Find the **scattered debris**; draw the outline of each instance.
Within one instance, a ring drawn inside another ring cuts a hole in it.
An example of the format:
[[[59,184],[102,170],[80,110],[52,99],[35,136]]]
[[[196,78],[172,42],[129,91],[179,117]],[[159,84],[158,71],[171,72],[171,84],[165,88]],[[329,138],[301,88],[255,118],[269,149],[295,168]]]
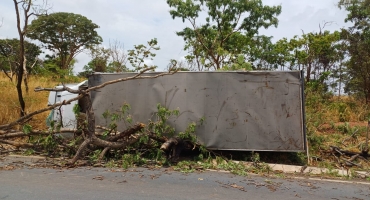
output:
[[[95,180],[103,180],[104,178],[105,177],[100,175],[92,178]]]

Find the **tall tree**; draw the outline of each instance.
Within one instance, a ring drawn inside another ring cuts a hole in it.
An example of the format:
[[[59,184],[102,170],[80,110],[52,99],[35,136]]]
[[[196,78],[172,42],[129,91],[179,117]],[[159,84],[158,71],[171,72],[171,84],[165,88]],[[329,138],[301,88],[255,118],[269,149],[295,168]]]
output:
[[[270,53],[272,57],[268,61],[281,66],[284,70],[286,66],[290,70],[305,70],[306,82],[310,82],[312,80],[320,80],[322,84],[324,80],[319,78],[329,72],[331,72],[336,64],[343,59],[343,55],[341,51],[340,36],[340,32],[336,31],[335,32],[323,31],[320,26],[320,31],[316,32],[304,33],[300,36],[294,36],[292,39],[288,40],[284,38],[276,42],[272,47]]]
[[[88,64],[84,66],[84,69],[85,73],[96,72],[107,72],[107,69],[108,61],[110,57],[111,53],[110,54],[110,49],[104,47],[96,46],[90,50],[90,54],[92,58],[92,59]]]
[[[272,70],[277,69],[279,65],[279,60],[278,58],[279,52],[275,51],[278,50],[277,46],[271,42],[272,37],[262,36],[257,36],[259,37],[254,37],[250,46],[248,59],[251,63],[252,64],[252,68],[256,70]]]
[[[358,32],[350,32],[347,30],[343,30],[342,34],[347,42],[347,49],[349,57],[348,61],[345,63],[349,77],[346,81],[347,81],[345,88],[345,92],[350,93],[356,93],[365,98],[366,102],[370,102],[370,62],[369,64],[370,58],[370,35],[368,31],[362,33]]]
[[[128,55],[125,50],[123,44],[116,40],[112,42],[111,41],[109,47],[110,57],[110,61],[107,67],[107,72],[116,73],[122,72],[129,71],[129,70],[126,65],[126,64],[128,60]]]
[[[21,59],[20,56],[20,45],[19,47],[20,42],[19,39],[4,39],[0,40],[0,70],[3,71],[6,76],[12,81],[13,81],[13,77],[19,69],[20,65],[19,60]],[[26,68],[28,72],[32,72],[31,71],[36,65],[38,61],[38,57],[42,52],[40,48],[36,45],[27,41],[24,41],[25,48],[25,52]]]
[[[225,66],[229,66],[240,61],[241,56],[248,57],[250,47],[253,43],[254,37],[258,35],[260,28],[267,28],[271,26],[278,26],[278,21],[277,17],[281,12],[281,6],[266,6],[262,4],[262,0],[171,0],[167,0],[168,5],[173,9],[169,11],[173,18],[181,18],[184,23],[186,19],[191,25],[176,34],[184,38],[185,43],[185,50],[188,50],[190,54],[187,58],[192,61],[194,58],[201,69],[200,64],[208,69],[219,70]],[[205,11],[207,13],[206,17],[202,19]]]
[[[36,15],[42,14],[45,10],[43,9],[44,5],[39,6],[35,4],[35,0],[13,0],[15,8],[17,23],[16,25],[19,39],[19,54],[18,59],[16,63],[18,65],[16,69],[16,74],[17,82],[16,86],[17,90],[18,98],[20,105],[20,116],[25,116],[25,102],[23,97],[22,86],[22,81],[24,82],[27,90],[28,90],[27,81],[27,66],[26,47],[27,43],[25,39],[28,33],[29,29],[29,22],[32,17]]]
[[[370,0],[340,0],[339,3],[340,8],[345,8],[349,13],[344,21],[353,23],[353,25],[347,29],[342,29],[342,38],[346,41],[349,58],[348,62],[345,63],[347,67],[349,78],[345,88],[346,92],[352,92],[360,94],[364,97],[368,104],[370,101]]]
[[[92,60],[87,64],[89,65],[84,66],[85,73],[88,73],[93,71],[98,72],[103,72],[116,73],[128,71],[128,69],[126,65],[128,56],[126,51],[124,50],[124,46],[118,41],[114,41],[109,43],[109,48],[104,47],[102,46],[98,46],[98,45],[90,49],[90,53]]]
[[[32,22],[29,28],[29,33],[27,36],[32,39],[38,40],[43,43],[45,47],[55,53],[60,61],[60,69],[68,69],[73,59],[81,52],[85,49],[89,48],[102,42],[102,39],[95,30],[100,27],[84,16],[78,14],[62,12],[59,12],[48,15],[40,16]]]

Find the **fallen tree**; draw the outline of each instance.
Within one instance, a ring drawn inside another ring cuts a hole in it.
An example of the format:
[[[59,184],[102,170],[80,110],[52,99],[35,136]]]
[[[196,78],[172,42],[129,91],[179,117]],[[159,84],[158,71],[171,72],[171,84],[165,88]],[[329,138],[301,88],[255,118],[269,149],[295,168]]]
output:
[[[96,126],[95,122],[95,118],[90,97],[89,92],[103,88],[111,84],[138,79],[152,79],[167,75],[171,75],[177,72],[175,68],[176,63],[173,63],[173,65],[168,72],[162,73],[152,76],[145,76],[145,72],[155,69],[152,67],[144,69],[132,77],[123,78],[103,83],[100,85],[88,88],[81,88],[77,90],[73,90],[65,85],[61,88],[45,88],[39,87],[34,89],[36,92],[47,91],[67,91],[74,94],[78,94],[77,97],[55,104],[43,109],[35,111],[16,120],[7,124],[0,125],[0,143],[12,145],[18,148],[35,148],[39,146],[28,142],[17,142],[12,140],[12,138],[40,136],[52,136],[55,140],[55,135],[64,132],[59,130],[40,131],[40,130],[25,129],[22,131],[15,131],[11,129],[15,126],[20,125],[25,126],[27,121],[28,121],[34,116],[41,113],[52,110],[75,101],[79,101],[83,102],[81,115],[85,120],[80,121],[80,126],[78,130],[73,130],[75,136],[82,136],[83,140],[79,145],[73,157],[68,164],[73,165],[76,161],[80,159],[86,149],[103,149],[100,154],[99,159],[103,158],[109,150],[119,149],[123,149],[138,142],[141,138],[148,138],[159,143],[167,143],[167,138],[147,130],[144,131],[146,125],[143,123],[138,123],[124,131],[112,134],[105,138],[97,135],[95,130]],[[179,156],[179,149],[171,156]],[[181,145],[171,143],[171,147],[179,146]],[[170,151],[170,147],[161,150]],[[69,146],[64,143],[59,145],[65,146]]]

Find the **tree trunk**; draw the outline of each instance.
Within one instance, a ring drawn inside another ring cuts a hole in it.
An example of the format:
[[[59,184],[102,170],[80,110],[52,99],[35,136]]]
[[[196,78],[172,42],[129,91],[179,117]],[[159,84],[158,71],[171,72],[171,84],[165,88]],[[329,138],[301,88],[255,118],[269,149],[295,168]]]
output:
[[[84,151],[88,145],[92,144],[97,146],[106,148],[107,147],[111,148],[111,149],[124,148],[136,142],[140,139],[140,136],[129,140],[129,136],[143,129],[145,125],[141,123],[136,125],[133,127],[115,136],[113,136],[105,140],[96,137],[95,132],[95,118],[92,106],[92,103],[89,94],[85,94],[85,95],[80,102],[84,102],[85,105],[80,105],[85,109],[87,109],[86,113],[87,119],[87,125],[81,129],[83,130],[84,142],[80,146],[78,150],[73,158],[69,164],[72,165],[79,159]],[[127,140],[116,142],[118,140],[123,138],[127,138]],[[106,149],[105,151],[106,153],[109,149]],[[105,156],[101,155],[100,157]]]
[[[18,98],[20,105],[20,117],[23,117],[25,114],[25,103],[23,97],[22,88],[22,84],[24,72],[24,63],[25,65],[24,59],[24,55],[25,51],[24,46],[24,39],[20,33],[20,58],[19,62],[20,66],[18,67],[17,76],[17,84],[16,86],[17,90]]]
[[[27,28],[28,22],[28,18],[30,17],[29,12],[31,7],[32,1],[21,1],[19,2],[15,0],[13,0],[15,6],[17,21],[17,28],[19,36],[20,46],[19,64],[18,69],[16,72],[17,76],[17,85],[16,85],[19,103],[20,103],[20,115],[21,117],[25,116],[25,103],[23,98],[22,89],[22,84],[25,66],[25,51],[24,40]],[[25,19],[24,20],[24,26],[22,31],[21,24],[21,19],[19,11],[19,7],[18,4],[19,4],[21,3],[23,4],[24,14]]]
[[[20,105],[20,117],[26,116],[25,115],[25,102],[23,98],[22,89],[23,70],[24,69],[20,70],[19,71],[19,75],[17,81],[17,87],[16,85],[17,90],[18,98]]]
[[[307,69],[306,80],[307,84],[310,80],[311,70],[312,66],[311,63],[309,63]]]

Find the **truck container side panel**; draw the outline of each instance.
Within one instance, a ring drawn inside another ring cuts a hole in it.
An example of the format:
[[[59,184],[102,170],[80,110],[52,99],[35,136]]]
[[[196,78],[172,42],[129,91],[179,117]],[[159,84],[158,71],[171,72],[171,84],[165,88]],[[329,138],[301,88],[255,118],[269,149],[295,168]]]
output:
[[[159,103],[170,109],[180,109],[180,115],[169,120],[169,123],[175,127],[177,132],[184,131],[190,122],[199,121],[202,117],[206,118],[203,124],[197,127],[197,135],[200,142],[210,149],[254,150],[267,151],[305,151],[303,112],[302,107],[302,84],[300,70],[290,72],[179,72],[173,75],[165,76],[154,79],[144,79],[132,80],[111,85],[91,93],[97,125],[107,126],[110,122],[102,118],[102,114],[106,111],[117,111],[125,102],[131,105],[130,113],[135,121],[145,123],[149,120],[155,120],[156,106]],[[133,72],[123,74],[94,74],[89,79],[89,87],[120,78],[134,76]],[[119,123],[120,131],[126,128],[124,123]],[[144,75],[154,75],[158,73],[148,73]]]

